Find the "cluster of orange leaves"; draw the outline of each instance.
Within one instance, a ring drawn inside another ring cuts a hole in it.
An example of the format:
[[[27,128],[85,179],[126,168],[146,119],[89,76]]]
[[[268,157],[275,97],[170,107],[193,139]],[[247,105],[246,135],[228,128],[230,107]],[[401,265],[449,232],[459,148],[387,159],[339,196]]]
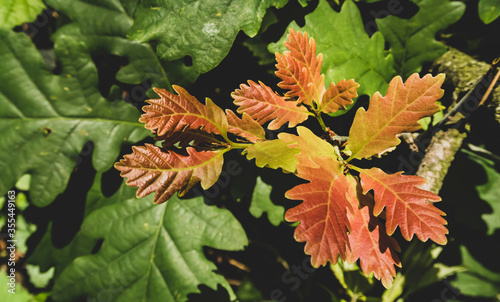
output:
[[[249,81],[231,94],[241,117],[229,109],[224,111],[207,98],[204,105],[181,87],[173,86],[177,94],[162,89],[154,88],[160,99],[150,99],[140,120],[161,142],[162,148],[151,144],[133,147],[133,152],[114,165],[131,186],[138,187],[137,196],[141,197],[155,192],[155,203],[166,202],[176,191],[180,197],[200,181],[203,189],[208,189],[218,180],[223,164],[223,154],[232,149],[242,149],[249,159],[254,157],[259,167],[280,168],[310,182],[295,187],[286,192],[286,198],[304,201],[286,212],[285,219],[290,222],[300,222],[295,231],[295,240],[305,243],[305,253],[311,255],[311,263],[315,267],[337,262],[338,258],[350,263],[360,260],[361,269],[367,275],[371,273],[386,287],[390,287],[396,274],[395,266],[402,266],[395,252],[401,251],[398,243],[391,236],[399,225],[403,238],[410,241],[415,234],[422,242],[430,239],[439,244],[447,243],[444,213],[431,204],[441,200],[436,194],[419,188],[426,180],[422,178],[399,173],[387,174],[379,168],[364,169],[354,166],[350,161],[368,158],[391,150],[400,143],[399,134],[420,129],[419,119],[432,115],[440,109],[436,102],[443,94],[442,86],[444,75],[418,77],[415,73],[404,84],[399,76],[390,82],[386,96],[376,93],[371,98],[368,110],[359,107],[350,131],[348,143],[342,145],[325,141],[303,126],[297,126],[297,134],[279,133],[278,139],[266,140],[263,125],[272,131],[286,124],[292,128],[309,118],[344,110],[356,99],[359,85],[353,80],[331,83],[326,89],[321,71],[322,55],[316,55],[316,45],[314,39],[292,29],[285,44],[288,50],[282,54],[276,53],[277,76],[282,80],[277,86],[288,90],[283,97],[264,84]]]

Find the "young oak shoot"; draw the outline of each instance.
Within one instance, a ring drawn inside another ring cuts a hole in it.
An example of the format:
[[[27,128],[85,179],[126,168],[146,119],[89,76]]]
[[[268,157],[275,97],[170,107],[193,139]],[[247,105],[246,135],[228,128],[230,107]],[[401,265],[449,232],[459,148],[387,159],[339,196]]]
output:
[[[221,172],[224,153],[232,149],[240,149],[260,167],[279,168],[308,181],[287,191],[285,197],[303,202],[285,212],[285,219],[290,222],[299,222],[294,234],[296,241],[305,242],[305,253],[311,255],[311,263],[315,267],[337,262],[339,255],[342,260],[352,263],[359,259],[362,271],[368,276],[371,272],[386,287],[390,287],[396,274],[395,266],[402,266],[395,252],[400,252],[400,247],[392,235],[398,226],[405,240],[411,240],[414,236],[423,241],[430,239],[439,244],[447,244],[444,213],[432,204],[441,200],[437,194],[417,188],[427,180],[420,177],[399,173],[387,174],[379,168],[363,169],[355,166],[351,161],[369,158],[394,149],[400,142],[396,135],[421,128],[417,120],[432,115],[440,109],[436,103],[443,95],[442,85],[445,75],[411,75],[404,84],[399,76],[391,80],[386,96],[375,93],[371,98],[368,111],[360,107],[356,113],[347,144],[341,145],[335,134],[323,122],[322,115],[346,110],[346,106],[353,104],[359,85],[353,79],[332,83],[326,88],[321,70],[322,54],[316,55],[316,42],[306,34],[291,29],[285,46],[290,50],[281,54],[276,52],[277,68],[276,75],[282,80],[277,86],[289,90],[282,97],[263,83],[249,81],[231,94],[242,118],[230,110],[223,111],[208,98],[204,105],[181,87],[174,86],[175,94],[162,89],[154,88],[161,99],[148,100],[140,120],[163,142],[161,148],[148,144],[144,147],[133,147],[133,152],[114,165],[131,186],[138,187],[137,197],[155,193],[154,203],[166,202],[176,191],[180,197],[200,181],[202,189],[207,189],[216,182]],[[275,130],[286,124],[290,127],[296,127],[297,134],[280,133],[276,140],[266,140],[263,125],[267,123],[267,129]],[[296,126],[310,117],[316,118],[323,130],[322,138],[303,126]]]

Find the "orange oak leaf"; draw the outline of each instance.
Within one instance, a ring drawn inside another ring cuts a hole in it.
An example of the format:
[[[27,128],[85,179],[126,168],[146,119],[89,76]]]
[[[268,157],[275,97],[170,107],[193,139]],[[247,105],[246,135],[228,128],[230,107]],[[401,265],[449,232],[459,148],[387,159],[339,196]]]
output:
[[[350,249],[347,249],[346,262],[353,263],[360,259],[360,267],[366,276],[373,272],[375,277],[387,288],[391,287],[393,280],[396,275],[395,266],[401,267],[401,263],[396,253],[401,251],[399,245],[395,239],[387,235],[384,224],[376,217],[371,213],[374,203],[373,196],[368,193],[363,195],[361,187],[357,180],[353,177],[348,175],[352,182],[357,184],[357,195],[360,203],[360,207],[354,209],[354,213],[348,213],[348,217],[351,227],[349,235],[348,234]]]
[[[145,127],[154,132],[159,136],[164,136],[187,129],[201,129],[208,133],[220,134],[225,137],[227,133],[228,126],[227,119],[222,109],[216,105],[208,98],[206,100],[206,105],[202,104],[193,96],[180,86],[173,85],[172,87],[178,94],[178,96],[166,90],[158,88],[153,88],[156,93],[162,98],[160,99],[150,99],[145,101],[151,104],[143,107],[144,113],[138,121],[145,123]]]
[[[282,125],[288,122],[291,128],[306,120],[310,114],[305,107],[301,106],[295,101],[287,101],[282,97],[273,92],[272,89],[261,82],[258,84],[249,80],[248,85],[244,84],[240,84],[240,89],[235,90],[231,95],[234,99],[234,103],[239,107],[237,113],[246,113],[261,125],[268,121],[272,120],[267,129],[274,130],[279,129]]]
[[[348,80],[349,81],[342,80],[335,85],[332,81],[331,85],[325,92],[322,97],[320,104],[321,111],[325,113],[334,113],[340,110],[347,110],[346,106],[354,104],[352,99],[357,98],[357,90],[360,85],[352,79]]]
[[[180,154],[176,153],[171,150],[163,151],[159,148],[151,144],[146,144],[145,147],[139,146],[134,146],[132,154],[125,155],[123,159],[119,162],[115,163],[115,168],[121,172],[120,175],[127,179],[126,184],[132,187],[138,187],[136,195],[139,198],[155,192],[154,203],[159,204],[165,202],[177,191],[179,191],[178,195],[182,196],[186,193],[195,185],[200,182],[203,189],[207,189],[213,185],[217,180],[221,172],[223,163],[223,155],[228,149],[212,151],[198,151],[191,147],[186,148],[186,154]]]
[[[229,127],[228,131],[238,136],[242,137],[251,142],[255,143],[258,141],[265,140],[265,131],[260,124],[251,118],[248,114],[244,112],[241,119],[230,109],[226,109],[226,113]]]
[[[324,81],[324,77],[321,73],[321,69],[323,58],[322,54],[316,55],[316,44],[313,38],[309,39],[307,33],[296,32],[294,29],[290,28],[290,32],[288,35],[288,40],[284,44],[290,50],[283,53],[285,54],[275,53],[277,62],[276,66],[278,70],[274,73],[283,80],[277,85],[281,88],[291,90],[284,95],[287,97],[297,97],[299,102],[311,105],[315,102],[319,102],[321,96],[325,90]]]
[[[315,169],[306,165],[297,164],[297,175],[310,182],[296,186],[285,193],[286,198],[294,200],[304,200],[301,204],[288,210],[285,214],[285,219],[290,222],[300,221],[294,233],[295,239],[300,242],[306,242],[305,253],[311,255],[311,264],[315,267],[326,265],[327,261],[336,264],[339,253],[342,259],[346,260],[346,250],[348,246],[348,236],[347,232],[350,227],[348,221],[347,212],[352,211],[353,207],[357,207],[356,193],[355,189],[345,176],[340,163],[332,158],[316,158],[315,162],[320,166]]]
[[[441,200],[439,196],[429,191],[423,190],[417,187],[427,182],[424,178],[410,175],[404,175],[400,172],[390,175],[377,168],[359,169],[360,172],[361,184],[365,193],[370,190],[374,190],[375,204],[373,213],[376,217],[381,213],[384,207],[386,207],[386,227],[388,235],[392,235],[399,225],[402,236],[409,242],[415,233],[421,241],[426,241],[430,239],[439,244],[445,245],[447,242],[446,234],[449,232],[445,226],[447,223],[443,216],[447,215],[429,202],[437,202]]]
[[[371,98],[369,107],[367,111],[363,108],[359,108],[355,116],[349,135],[348,147],[352,154],[349,160],[353,158],[359,159],[373,156],[398,145],[401,140],[395,136],[401,133],[415,131],[421,128],[418,120],[427,116],[431,116],[441,108],[435,102],[442,97],[444,92],[440,89],[446,75],[440,74],[434,77],[430,74],[426,75],[421,79],[418,74],[414,74],[409,77],[407,81],[403,84],[401,77],[397,76],[390,83],[386,96],[382,97],[377,91]]]

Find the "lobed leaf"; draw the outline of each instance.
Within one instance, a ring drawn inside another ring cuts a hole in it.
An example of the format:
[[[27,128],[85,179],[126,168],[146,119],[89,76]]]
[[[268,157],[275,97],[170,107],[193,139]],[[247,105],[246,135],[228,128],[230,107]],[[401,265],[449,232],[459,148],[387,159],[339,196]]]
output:
[[[393,279],[396,275],[395,266],[401,267],[401,263],[395,252],[396,251],[401,252],[400,247],[395,239],[387,235],[385,227],[377,217],[373,216],[372,212],[374,200],[370,193],[363,195],[361,187],[357,181],[351,176],[350,178],[354,185],[357,185],[357,192],[360,203],[360,208],[354,208],[353,213],[348,213],[348,217],[351,228],[349,235],[349,244],[351,248],[347,252],[346,261],[352,263],[360,259],[360,265],[362,270],[366,276],[373,272],[375,277],[381,281],[385,288],[391,288]]]
[[[248,114],[244,112],[241,119],[230,109],[226,109],[226,114],[228,122],[228,131],[249,141],[255,143],[261,140],[265,140],[265,131],[260,124],[251,118]]]
[[[228,149],[212,151],[198,151],[191,147],[187,147],[185,155],[176,153],[171,150],[165,152],[155,146],[147,143],[145,147],[139,146],[134,146],[132,154],[125,155],[124,158],[115,164],[115,168],[119,170],[122,177],[127,178],[126,184],[133,187],[138,187],[137,193],[137,197],[142,197],[155,192],[154,202],[158,204],[166,202],[176,191],[179,191],[178,195],[182,197],[186,193],[195,185],[200,182],[203,189],[207,189],[216,183],[221,172],[223,163],[223,155]]]
[[[156,51],[164,60],[175,60],[188,56],[192,58],[192,68],[198,73],[205,73],[217,66],[228,53],[241,28],[250,37],[255,36],[258,32],[267,9],[271,7],[282,8],[289,0],[234,0],[230,1],[208,0],[148,0],[139,2],[134,17],[134,23],[128,34],[132,39],[142,42],[157,40],[157,47]]]
[[[203,130],[204,132],[209,133],[219,134],[223,136],[227,135],[228,124],[227,119],[222,109],[213,103],[210,99],[206,98],[206,105],[202,104],[193,96],[180,86],[173,85],[173,89],[178,93],[178,96],[166,90],[158,88],[153,88],[156,93],[162,98],[158,99],[153,99],[145,100],[151,104],[143,107],[144,112],[139,121],[145,123],[145,127],[154,132],[159,136],[167,136],[175,132],[180,132],[187,129]]]
[[[353,99],[357,97],[357,90],[360,85],[352,79],[348,80],[349,81],[342,80],[336,84],[336,85],[332,82],[321,98],[320,107],[321,111],[329,114],[337,112],[339,110],[347,110],[347,106],[354,104]]]
[[[47,5],[65,17],[64,25],[58,26],[52,37],[71,36],[76,40],[84,43],[92,54],[99,57],[105,54],[109,54],[127,59],[128,64],[120,67],[116,74],[116,79],[122,83],[138,85],[133,87],[128,96],[135,103],[142,100],[142,95],[153,85],[157,87],[171,87],[171,83],[194,82],[198,74],[193,75],[183,63],[177,62],[161,62],[150,44],[133,41],[127,38],[127,33],[133,22],[133,17],[139,0],[103,0],[91,2],[83,1],[47,0]],[[186,81],[182,81],[184,77],[189,79]],[[168,69],[168,78],[165,70]],[[179,75],[180,71],[184,74]]]
[[[231,95],[234,99],[234,103],[239,107],[237,113],[246,113],[261,125],[269,121],[271,121],[267,128],[271,130],[279,129],[283,125],[288,122],[290,127],[294,127],[298,124],[306,120],[310,114],[305,107],[301,106],[295,101],[287,101],[282,97],[273,92],[272,89],[261,82],[258,84],[249,80],[248,83],[250,85],[241,84],[239,89],[235,90]]]
[[[298,148],[301,152],[295,156],[299,159],[300,166],[302,165],[314,168],[318,168],[320,166],[314,160],[324,158],[326,157],[336,159],[335,152],[333,146],[317,136],[313,132],[307,128],[302,126],[297,127],[298,136],[293,134],[283,133],[278,134],[279,139],[287,143],[290,148]]]
[[[316,158],[315,162],[320,166],[316,168],[301,164],[297,165],[297,176],[310,182],[301,184],[287,191],[285,195],[288,199],[297,200],[304,200],[301,204],[285,212],[285,219],[290,222],[300,221],[293,235],[298,242],[306,242],[305,253],[311,255],[311,264],[315,267],[326,264],[328,260],[335,265],[339,255],[345,261],[349,244],[347,231],[350,227],[347,214],[358,206],[355,188],[352,184],[344,175],[341,163],[329,157],[325,158]]]
[[[122,101],[106,100],[100,93],[98,87],[98,73],[85,44],[68,36],[57,37],[54,42],[54,54],[61,66],[60,75],[54,75],[48,67],[34,45],[24,33],[15,33],[11,30],[0,28],[0,55],[5,71],[0,74],[0,131],[0,170],[4,173],[0,180],[0,195],[5,194],[23,174],[29,172],[32,176],[30,195],[34,204],[41,207],[48,205],[65,190],[73,168],[83,160],[80,153],[84,149],[88,156],[91,152],[93,166],[99,172],[106,171],[112,166],[119,154],[121,146],[125,143],[133,143],[148,137],[148,131],[137,121],[139,115],[135,107]],[[88,142],[93,142],[93,148],[88,149]]]
[[[293,28],[289,28],[288,41],[284,42],[285,47],[290,49],[282,54],[276,52],[277,68],[276,75],[283,80],[277,85],[281,88],[289,90],[284,96],[291,98],[297,97],[299,102],[312,106],[314,102],[319,103],[321,95],[325,92],[324,81],[324,77],[321,73],[321,67],[323,59],[322,54],[316,55],[316,44],[313,38],[308,39],[307,33],[296,32]]]
[[[404,84],[400,76],[396,76],[390,83],[386,96],[382,97],[379,93],[375,93],[371,98],[369,107],[367,111],[363,108],[359,108],[355,116],[349,135],[348,147],[352,153],[350,159],[354,158],[358,159],[370,157],[383,152],[388,149],[397,146],[401,140],[395,136],[405,132],[415,131],[421,128],[418,120],[427,116],[431,116],[441,108],[435,102],[442,97],[444,92],[440,89],[446,75],[440,74],[434,77],[430,74],[426,75],[421,79],[418,74],[412,74]]]
[[[174,195],[167,203],[159,205],[153,204],[151,195],[144,200],[139,200],[134,197],[134,189],[125,188],[111,197],[116,200],[113,204],[98,209],[85,218],[79,234],[94,241],[104,240],[98,252],[91,253],[91,248],[85,255],[80,255],[70,263],[56,280],[51,294],[54,301],[72,301],[100,299],[104,297],[117,302],[132,301],[157,301],[174,302],[189,301],[189,294],[198,293],[202,284],[215,291],[219,285],[228,290],[231,300],[236,299],[235,295],[227,281],[214,271],[218,268],[204,256],[203,246],[232,251],[242,250],[248,241],[242,226],[228,210],[206,205],[201,197],[183,200]]]
[[[266,214],[269,221],[272,225],[277,226],[284,221],[284,214],[285,210],[283,206],[276,205],[272,202],[271,197],[272,186],[265,183],[261,178],[262,177],[257,177],[255,187],[252,196],[251,203],[249,208],[249,212],[256,218],[260,218],[265,211]]]
[[[447,215],[429,202],[437,202],[441,200],[439,196],[431,192],[417,188],[426,182],[425,178],[409,175],[402,175],[402,172],[390,175],[377,168],[368,169],[359,169],[360,173],[361,183],[365,194],[370,190],[374,190],[375,204],[373,213],[376,217],[381,213],[384,207],[386,207],[386,227],[388,235],[392,235],[399,225],[402,236],[409,242],[415,233],[421,241],[426,241],[430,239],[439,244],[443,245],[447,243],[446,235],[448,231],[445,226],[447,222],[442,216]]]
[[[347,0],[343,4],[339,14],[331,8],[327,0],[320,0],[318,5],[313,12],[305,16],[305,25],[300,28],[296,22],[292,22],[289,26],[296,30],[306,31],[310,36],[314,37],[317,45],[323,53],[323,61],[322,70],[324,74],[326,83],[333,82],[337,83],[343,79],[355,79],[360,85],[358,95],[371,95],[377,91],[384,93],[390,80],[396,73],[393,67],[393,57],[385,51],[384,38],[380,32],[376,32],[370,37],[367,33],[359,10],[353,0]],[[283,43],[286,38],[286,34],[278,42],[270,44],[269,48],[271,52],[284,51]]]
[[[447,28],[452,24],[458,21],[465,11],[465,4],[457,1],[439,0],[414,0],[413,2],[419,7],[419,11],[409,19],[405,19],[394,16],[389,16],[382,19],[376,19],[377,26],[390,46],[390,51],[394,57],[394,66],[397,73],[405,79],[415,72],[420,72],[423,64],[426,62],[432,62],[444,54],[447,48],[446,45],[441,42],[436,41],[435,38],[438,32]]]
[[[275,169],[281,168],[287,172],[294,172],[298,163],[298,159],[295,156],[301,151],[296,148],[290,148],[290,143],[287,143],[279,139],[267,140],[258,142],[244,149],[243,154],[247,153],[247,159],[250,160],[255,158],[255,163],[259,168],[267,167]]]

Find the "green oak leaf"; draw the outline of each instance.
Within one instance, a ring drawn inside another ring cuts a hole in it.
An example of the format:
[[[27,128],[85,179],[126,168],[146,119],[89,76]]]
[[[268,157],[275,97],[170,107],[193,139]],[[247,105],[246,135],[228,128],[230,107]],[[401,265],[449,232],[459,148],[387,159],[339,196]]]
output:
[[[500,1],[498,0],[480,0],[478,6],[478,10],[480,19],[486,24],[488,24],[500,17]]]
[[[295,155],[300,153],[300,149],[296,148],[291,148],[288,146],[294,142],[288,143],[280,139],[276,139],[272,140],[266,140],[255,143],[243,150],[242,154],[247,154],[247,159],[250,160],[255,158],[255,165],[261,168],[266,167],[274,169],[282,168],[286,172],[294,172],[299,162]]]
[[[203,246],[226,250],[242,250],[248,243],[245,232],[239,223],[228,210],[206,205],[201,197],[181,201],[176,195],[161,205],[154,205],[152,194],[139,200],[135,196],[135,188],[125,188],[119,195],[120,201],[98,209],[85,218],[80,231],[84,235],[95,240],[103,239],[103,244],[97,253],[76,258],[57,278],[52,292],[54,301],[75,301],[83,297],[99,299],[103,291],[110,290],[111,300],[116,301],[187,301],[187,294],[200,292],[198,286],[203,284],[215,290],[219,284],[227,289],[233,300],[235,296],[224,277],[214,272],[216,266],[204,257]]]
[[[40,13],[45,9],[45,5],[42,0],[25,0],[21,1],[15,0],[0,0],[0,26],[8,28],[12,28],[16,26],[20,25],[26,22],[33,22]]]
[[[54,268],[54,276],[56,277],[76,258],[82,256],[91,254],[91,252],[98,240],[88,236],[81,231],[77,232],[70,243],[62,248],[57,248],[53,245],[52,236],[52,223],[49,223],[47,230],[40,241],[35,248],[28,259],[28,264],[39,266],[42,273]],[[107,198],[102,194],[101,185],[102,173],[97,173],[93,183],[87,194],[84,217],[86,217],[96,210],[105,206],[121,202],[125,198],[131,195],[135,190],[123,184],[112,197]]]
[[[461,246],[460,248],[462,259],[462,265],[468,270],[463,272],[458,273],[456,280],[452,281],[451,285],[459,290],[462,295],[477,297],[489,297],[498,299],[500,291],[500,273],[495,273],[484,267],[481,263],[474,259],[465,246]]]
[[[23,174],[28,173],[32,176],[30,190],[31,199],[36,206],[45,206],[52,202],[58,194],[64,191],[74,166],[80,162],[79,155],[85,144],[90,141],[94,143],[92,162],[97,171],[107,171],[114,163],[119,154],[121,145],[125,142],[134,143],[151,134],[138,122],[139,112],[133,106],[122,101],[109,102],[99,94],[97,71],[84,44],[66,36],[61,36],[55,40],[55,53],[62,67],[60,76],[52,74],[46,66],[37,50],[26,35],[0,28],[0,57],[5,70],[0,75],[0,132],[0,169],[3,175],[0,181],[0,194],[5,194]]]
[[[376,20],[379,29],[390,46],[390,52],[394,57],[394,66],[397,73],[405,79],[415,72],[420,72],[424,62],[432,62],[446,52],[447,47],[442,43],[435,40],[435,37],[438,32],[445,29],[460,19],[465,10],[465,4],[461,2],[455,1],[451,2],[447,0],[413,0],[414,3],[418,5],[419,10],[411,19],[404,19],[394,16],[389,16],[385,18]]]
[[[476,189],[481,199],[487,203],[488,203],[492,210],[492,213],[483,214],[482,218],[485,222],[488,228],[487,234],[492,236],[496,229],[500,229],[500,171],[495,170],[495,162],[472,152],[466,150],[462,151],[468,155],[468,158],[479,164],[483,168],[487,178],[486,183],[476,186]]]
[[[143,42],[154,40],[158,40],[157,53],[165,60],[176,60],[189,55],[192,59],[193,68],[200,73],[205,73],[217,66],[228,53],[240,29],[251,37],[255,36],[258,32],[267,8],[274,6],[279,8],[285,5],[289,0],[178,0],[174,1],[166,0],[146,0],[140,2],[135,15],[134,23],[129,32],[130,38]]]
[[[252,197],[251,204],[249,210],[252,215],[257,218],[260,218],[265,211],[269,220],[274,226],[278,226],[282,222],[284,221],[284,207],[276,205],[271,201],[270,195],[273,187],[269,185],[262,181],[262,179],[258,176]]]
[[[325,83],[338,82],[343,79],[354,79],[360,84],[358,95],[371,95],[378,90],[384,95],[391,79],[396,73],[393,67],[393,58],[391,54],[386,54],[384,47],[384,38],[379,31],[369,37],[365,30],[360,13],[356,5],[350,0],[345,1],[339,13],[335,12],[329,5],[326,0],[320,0],[316,9],[305,17],[305,26],[301,28],[293,21],[289,26],[299,31],[306,31],[310,37],[314,37],[317,45],[317,52],[323,54],[323,62],[322,71],[325,75]],[[288,30],[279,41],[269,45],[269,50],[273,52],[282,52],[286,50],[283,43],[287,38]]]
[[[140,84],[145,86],[139,92],[140,86],[132,92],[132,97],[135,95],[142,96],[151,84],[156,87],[170,87],[170,76],[174,69],[189,69],[179,62],[174,66],[170,63],[172,71],[164,69],[154,51],[149,44],[130,40],[125,36],[133,23],[133,15],[138,4],[139,0],[105,0],[92,2],[77,0],[70,1],[64,0],[48,0],[47,3],[61,14],[65,15],[72,21],[57,29],[54,35],[56,37],[63,35],[70,36],[85,43],[91,53],[100,54],[105,53],[128,58],[128,64],[119,69],[116,75],[118,81],[128,84]],[[192,81],[196,80],[197,75],[192,75]],[[145,81],[150,79],[151,83]]]

